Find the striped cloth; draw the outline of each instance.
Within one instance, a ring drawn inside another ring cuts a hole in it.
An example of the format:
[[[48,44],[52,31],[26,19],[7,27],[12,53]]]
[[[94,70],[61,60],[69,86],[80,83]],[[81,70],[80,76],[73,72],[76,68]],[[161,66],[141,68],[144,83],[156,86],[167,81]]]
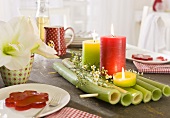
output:
[[[46,118],[100,118],[102,117],[92,114],[82,111],[80,111],[80,110],[68,107],[66,107],[50,115],[45,117]]]
[[[170,73],[170,64],[147,64],[141,63],[134,61],[133,62],[134,64],[138,70],[138,72],[149,73]]]

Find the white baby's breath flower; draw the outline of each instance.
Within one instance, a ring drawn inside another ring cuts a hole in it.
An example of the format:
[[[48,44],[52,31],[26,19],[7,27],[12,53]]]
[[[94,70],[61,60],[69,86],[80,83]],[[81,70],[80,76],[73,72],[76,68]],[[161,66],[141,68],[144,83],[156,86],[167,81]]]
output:
[[[99,80],[100,75],[99,75],[95,73],[93,75],[94,78],[98,78]]]
[[[106,80],[104,81],[107,83],[110,81]]]
[[[79,58],[81,63],[82,60],[82,57]]]
[[[105,67],[102,67],[101,73],[103,74],[107,74],[108,71],[103,68]]]
[[[105,79],[111,79],[113,77],[110,75],[106,74],[105,77]]]
[[[93,66],[91,66],[92,71],[95,71],[96,67],[94,64]]]
[[[83,65],[82,68],[82,69],[86,70],[88,66],[87,65]]]
[[[95,71],[96,74],[99,75],[102,73],[98,70],[99,71]]]

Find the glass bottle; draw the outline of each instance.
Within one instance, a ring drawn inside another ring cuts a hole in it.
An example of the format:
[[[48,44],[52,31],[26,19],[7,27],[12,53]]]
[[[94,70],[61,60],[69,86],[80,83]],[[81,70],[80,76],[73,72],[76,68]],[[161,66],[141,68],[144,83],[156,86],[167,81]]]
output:
[[[44,41],[45,37],[45,31],[44,27],[49,25],[49,4],[48,0],[37,0],[37,7],[36,18],[37,24],[39,31],[40,34],[39,34],[42,41]]]

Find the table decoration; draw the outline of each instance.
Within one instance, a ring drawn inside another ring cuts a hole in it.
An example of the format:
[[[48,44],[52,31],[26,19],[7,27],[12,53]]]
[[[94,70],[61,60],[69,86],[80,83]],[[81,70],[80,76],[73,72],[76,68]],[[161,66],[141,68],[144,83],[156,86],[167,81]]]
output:
[[[100,95],[98,96],[97,97],[97,98],[110,103],[111,104],[115,104],[119,102],[120,98],[120,92],[118,90],[114,89],[105,88],[100,86],[98,86],[84,79],[83,78],[80,82],[75,72],[71,71],[70,69],[66,67],[61,63],[56,62],[56,63],[53,64],[53,68],[61,75],[67,80],[78,88],[84,91],[84,92],[91,93],[97,93]],[[86,84],[84,84],[82,86],[82,82]]]
[[[124,68],[122,68],[122,72],[118,72],[113,75],[113,83],[118,86],[123,87],[130,87],[135,85],[136,83],[136,74],[131,72],[125,71],[124,73]]]
[[[120,103],[124,106],[129,106],[131,103],[132,98],[131,94],[127,91],[119,87],[109,83],[102,79],[98,82],[96,81],[94,81],[94,77],[92,77],[91,78],[91,74],[88,74],[89,72],[85,71],[83,71],[85,74],[87,81],[88,81],[95,84],[95,85],[102,86],[106,88],[114,89],[118,90],[121,94]],[[69,58],[66,58],[62,60],[63,64],[64,65],[68,68],[73,70],[77,68],[76,67],[74,64],[78,61],[75,61],[75,63],[71,62]],[[56,70],[57,70],[56,67],[56,65],[55,65],[52,67]],[[81,81],[83,77],[83,75],[81,78],[79,78],[80,83]],[[82,74],[81,71],[80,73],[78,68],[78,73]],[[88,75],[87,77],[87,73]],[[88,77],[89,75],[90,77]]]
[[[162,96],[161,90],[158,88],[152,85],[150,85],[150,84],[138,79],[137,80],[137,85],[139,85],[145,88],[150,91],[151,91],[152,95],[152,97],[151,97],[153,101],[158,101]]]
[[[113,81],[113,78],[111,77],[107,74],[107,70],[101,70],[101,71],[93,65],[94,66],[89,67],[84,65],[82,65],[81,57],[81,53],[79,54],[72,54],[72,58],[66,58],[62,60],[62,63],[55,63],[53,64],[53,68],[64,78],[83,91],[90,94],[94,94],[95,93],[99,95],[96,98],[102,99],[101,100],[111,103],[107,100],[107,101],[104,99],[109,96],[105,94],[105,98],[103,92],[109,91],[106,89],[102,89],[103,88],[113,89],[114,90],[118,90],[121,96],[119,99],[119,102],[120,103],[124,106],[128,106],[131,104],[137,105],[143,101],[145,103],[149,102],[150,100],[157,101],[162,98],[163,89],[161,89],[147,82],[145,82],[139,79],[139,77],[142,77],[142,74],[138,73],[134,71],[129,71],[134,73],[137,74],[136,83],[134,86],[128,87],[120,87],[115,85]],[[167,84],[165,97],[168,97],[169,86]],[[99,98],[100,97],[102,93],[103,98]],[[118,103],[118,102],[115,102],[114,104]]]
[[[135,100],[137,99],[133,98],[137,96],[134,96],[132,97],[131,93],[119,87],[114,85],[115,84],[111,84],[107,82],[101,81],[104,83],[103,87],[109,88],[116,89],[121,93],[121,97],[120,102],[123,106],[128,106],[132,103],[132,99]]]
[[[137,90],[142,92],[143,96],[143,102],[146,103],[150,101],[152,96],[152,93],[148,90],[138,85],[134,85],[136,86],[131,87]]]
[[[132,97],[132,101],[131,99],[132,103],[132,104],[136,105],[140,103],[141,103],[142,99],[143,99],[143,95],[141,91],[136,90],[132,88],[126,87],[123,88],[123,89],[129,92],[130,92],[130,93]]]
[[[97,35],[94,30],[93,36],[93,40],[87,40],[82,42],[82,61],[83,65],[88,65],[90,66],[95,65],[97,67],[99,66],[100,58],[100,41],[96,39],[98,38],[96,37]]]
[[[100,68],[101,70],[103,66],[105,70],[107,70],[109,75],[112,75],[117,72],[121,72],[122,67],[125,68],[125,60],[126,44],[126,37],[122,36],[118,36],[114,35],[113,29],[113,25],[111,28],[111,35],[109,36],[102,36],[100,39]]]
[[[6,68],[10,70],[15,70],[16,74],[20,72],[21,70],[19,69],[24,69],[30,62],[31,58],[30,58],[32,54],[39,54],[47,58],[59,58],[55,55],[56,53],[56,51],[52,48],[48,46],[39,38],[37,25],[36,24],[33,19],[32,19],[28,17],[14,17],[16,18],[12,18],[10,21],[6,22],[1,22],[0,33],[0,43],[1,41],[0,48],[0,68]],[[2,80],[3,79],[8,77],[5,77],[6,73],[2,72],[3,69],[1,69]],[[5,85],[7,86],[9,85],[22,83],[24,82],[12,83],[9,82]],[[9,80],[12,78],[8,78]]]
[[[101,78],[99,78],[101,79],[97,81],[99,82],[93,82],[95,81],[94,78],[95,77],[93,77],[89,74],[88,73],[90,72],[85,71],[81,72],[83,71],[79,71],[79,73],[84,74],[85,74],[86,77],[85,77],[89,82],[97,84],[99,86],[103,86],[101,87],[116,89],[121,93],[121,97],[120,102],[123,106],[129,106],[131,103],[137,105],[135,104],[139,104],[142,101],[143,97],[141,92],[139,91],[133,90],[132,88],[126,89],[128,90],[124,89],[120,88],[121,87],[116,86],[113,84],[107,82]],[[74,63],[70,62],[71,61],[67,58],[65,59],[62,60],[62,61],[64,65],[68,68],[68,67],[72,67],[69,69],[73,69],[75,68]],[[83,76],[80,78],[84,78]]]
[[[152,85],[160,89],[161,89],[161,90],[163,94],[164,95],[168,97],[169,95],[170,97],[170,87],[167,85],[157,82],[154,81],[150,79],[145,78],[145,77],[140,76],[137,78]]]
[[[80,98],[85,98],[92,97],[96,97],[100,94],[96,93],[91,93],[93,94],[84,94],[80,95]]]

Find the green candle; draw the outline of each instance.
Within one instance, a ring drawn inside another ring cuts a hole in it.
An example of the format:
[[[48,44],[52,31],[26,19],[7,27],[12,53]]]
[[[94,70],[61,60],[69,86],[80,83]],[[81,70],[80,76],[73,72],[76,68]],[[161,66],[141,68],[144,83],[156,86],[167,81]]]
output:
[[[82,56],[82,61],[83,65],[87,65],[89,66],[96,65],[94,66],[99,67],[100,57],[100,41],[98,40],[85,40],[87,41],[83,41],[83,45]]]

